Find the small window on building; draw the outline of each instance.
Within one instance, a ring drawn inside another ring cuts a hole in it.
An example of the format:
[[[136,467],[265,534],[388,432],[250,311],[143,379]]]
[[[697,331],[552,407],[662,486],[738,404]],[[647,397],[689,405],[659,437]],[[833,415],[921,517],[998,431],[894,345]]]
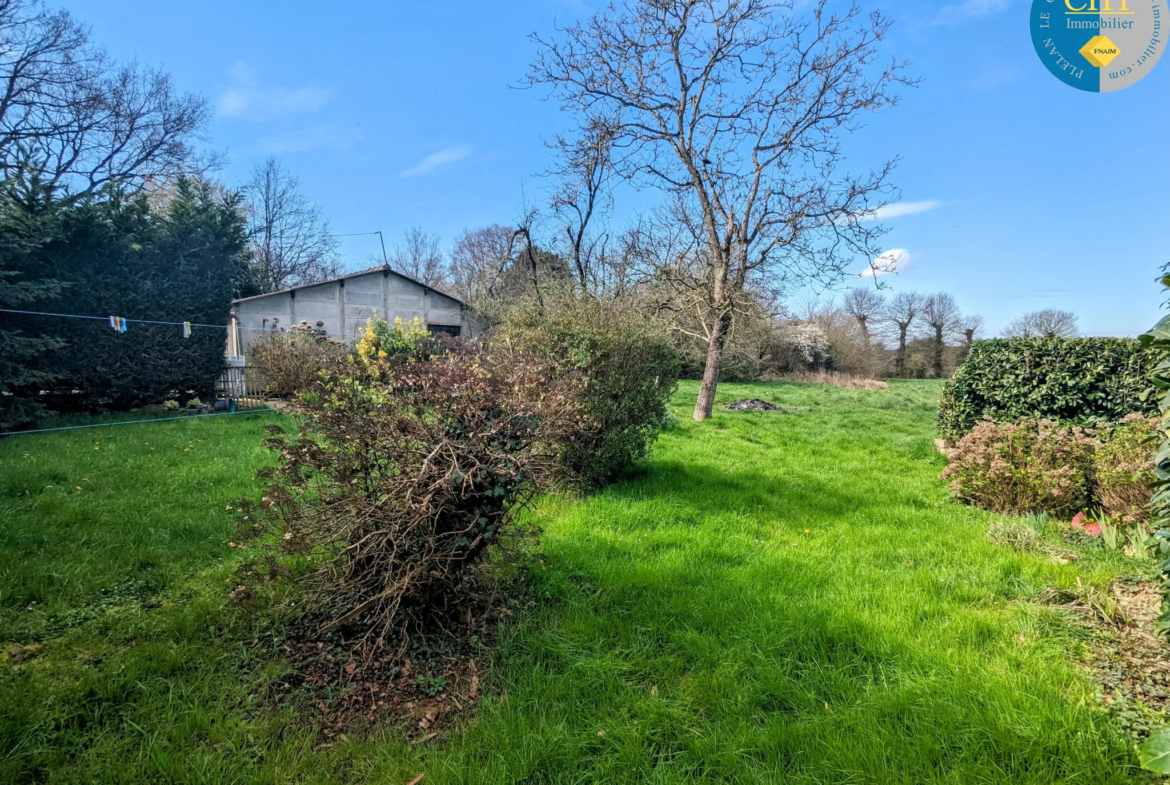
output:
[[[460,336],[461,332],[461,327],[458,325],[429,324],[427,325],[429,332],[433,335],[437,335],[441,333],[456,337]]]

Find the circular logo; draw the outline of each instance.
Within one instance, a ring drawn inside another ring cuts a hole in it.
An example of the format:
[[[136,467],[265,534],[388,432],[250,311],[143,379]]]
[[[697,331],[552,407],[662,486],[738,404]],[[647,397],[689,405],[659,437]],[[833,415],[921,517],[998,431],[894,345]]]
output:
[[[1033,0],[1030,21],[1032,39],[1038,55],[1048,70],[1064,83],[1082,90],[1094,92],[1113,92],[1132,85],[1148,74],[1157,62],[1165,45],[1166,35],[1163,31],[1163,22],[1166,17],[1166,0]]]

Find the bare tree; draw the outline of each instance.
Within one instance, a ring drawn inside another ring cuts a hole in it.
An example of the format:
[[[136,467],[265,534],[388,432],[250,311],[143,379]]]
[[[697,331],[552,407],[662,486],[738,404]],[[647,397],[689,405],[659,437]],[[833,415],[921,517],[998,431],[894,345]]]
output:
[[[958,330],[962,318],[961,311],[952,295],[945,293],[936,293],[926,297],[922,302],[921,313],[923,319],[930,330],[930,338],[932,342],[932,371],[935,378],[942,378],[944,371],[944,358],[946,339]]]
[[[858,256],[873,258],[880,226],[862,221],[892,197],[886,182],[890,164],[858,178],[841,173],[840,135],[854,128],[861,115],[896,104],[895,86],[906,81],[899,63],[876,67],[877,50],[889,31],[889,22],[876,12],[864,16],[856,5],[833,13],[825,0],[817,0],[807,18],[796,16],[790,4],[764,0],[623,0],[566,29],[555,40],[532,36],[540,51],[529,72],[529,85],[547,85],[584,128],[598,117],[612,118],[614,165],[621,175],[668,190],[694,219],[702,242],[684,274],[668,273],[686,307],[698,309],[707,349],[703,379],[694,412],[696,421],[710,417],[720,370],[722,349],[740,296],[755,278],[793,285],[813,280],[837,280]]]
[[[438,234],[428,233],[418,226],[412,226],[403,232],[402,238],[394,248],[391,255],[391,265],[399,272],[433,288],[444,286],[447,280],[447,267],[441,248],[441,239]]]
[[[895,376],[904,377],[906,373],[907,345],[907,338],[909,329],[921,313],[924,299],[922,295],[914,292],[900,292],[888,301],[885,311],[885,317],[891,324],[896,326],[898,331],[897,338],[898,344],[895,357]]]
[[[602,277],[609,237],[605,230],[597,231],[596,223],[612,205],[608,184],[612,174],[612,123],[602,118],[591,118],[581,133],[574,138],[559,136],[554,144],[559,162],[553,173],[560,181],[552,199],[553,210],[561,225],[568,256],[572,265],[576,286],[582,294],[592,292],[602,287]]]
[[[512,229],[498,223],[475,229],[464,229],[456,239],[450,258],[450,272],[452,293],[481,315],[493,320],[501,315],[501,282],[512,262]]]
[[[249,236],[253,251],[253,262],[262,291],[269,292],[329,279],[340,274],[340,266],[336,253],[337,243],[319,207],[308,199],[299,189],[299,179],[282,166],[277,159],[271,157],[255,167],[251,178],[242,190],[247,204]]]
[[[973,342],[982,336],[985,325],[985,319],[981,315],[969,314],[962,318],[961,328],[965,345],[969,347]]]
[[[1070,338],[1079,335],[1078,318],[1073,312],[1055,309],[1044,309],[1025,314],[1011,322],[1006,329],[1004,335],[1009,338],[1016,337]]]
[[[78,193],[90,192],[113,180],[134,189],[149,181],[198,169],[190,143],[211,116],[206,100],[199,96],[178,93],[165,73],[132,65],[118,65],[89,41],[88,31],[64,11],[50,12],[40,0],[0,0],[0,166],[7,170],[26,158],[44,168],[46,179]]]
[[[867,348],[871,342],[871,331],[875,321],[881,318],[885,308],[884,298],[874,289],[867,287],[859,287],[850,290],[845,296],[843,306],[846,312],[856,320]]]

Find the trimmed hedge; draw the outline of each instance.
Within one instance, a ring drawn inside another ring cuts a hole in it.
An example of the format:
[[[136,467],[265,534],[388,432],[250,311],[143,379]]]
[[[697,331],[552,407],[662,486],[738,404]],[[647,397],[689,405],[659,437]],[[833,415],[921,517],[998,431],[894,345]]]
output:
[[[985,415],[996,421],[1014,421],[1023,417],[1049,419],[1064,422],[1116,421],[1131,413],[1156,414],[1158,401],[1150,394],[1152,369],[1157,360],[1152,352],[1135,339],[1099,338],[1019,338],[975,341],[964,363],[944,386],[939,413],[939,433],[945,438],[957,442]]]

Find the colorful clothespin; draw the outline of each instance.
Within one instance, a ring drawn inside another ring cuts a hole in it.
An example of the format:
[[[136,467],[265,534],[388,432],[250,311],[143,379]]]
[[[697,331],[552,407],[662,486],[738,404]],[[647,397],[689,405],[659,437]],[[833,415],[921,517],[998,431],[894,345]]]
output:
[[[118,317],[112,316],[112,314],[109,318],[109,325],[113,330],[118,331],[119,329],[118,321]]]
[[[183,338],[189,338],[191,334],[191,322],[183,322]]]
[[[127,326],[128,320],[123,317],[118,317],[119,329],[119,333],[125,333],[127,330]]]

